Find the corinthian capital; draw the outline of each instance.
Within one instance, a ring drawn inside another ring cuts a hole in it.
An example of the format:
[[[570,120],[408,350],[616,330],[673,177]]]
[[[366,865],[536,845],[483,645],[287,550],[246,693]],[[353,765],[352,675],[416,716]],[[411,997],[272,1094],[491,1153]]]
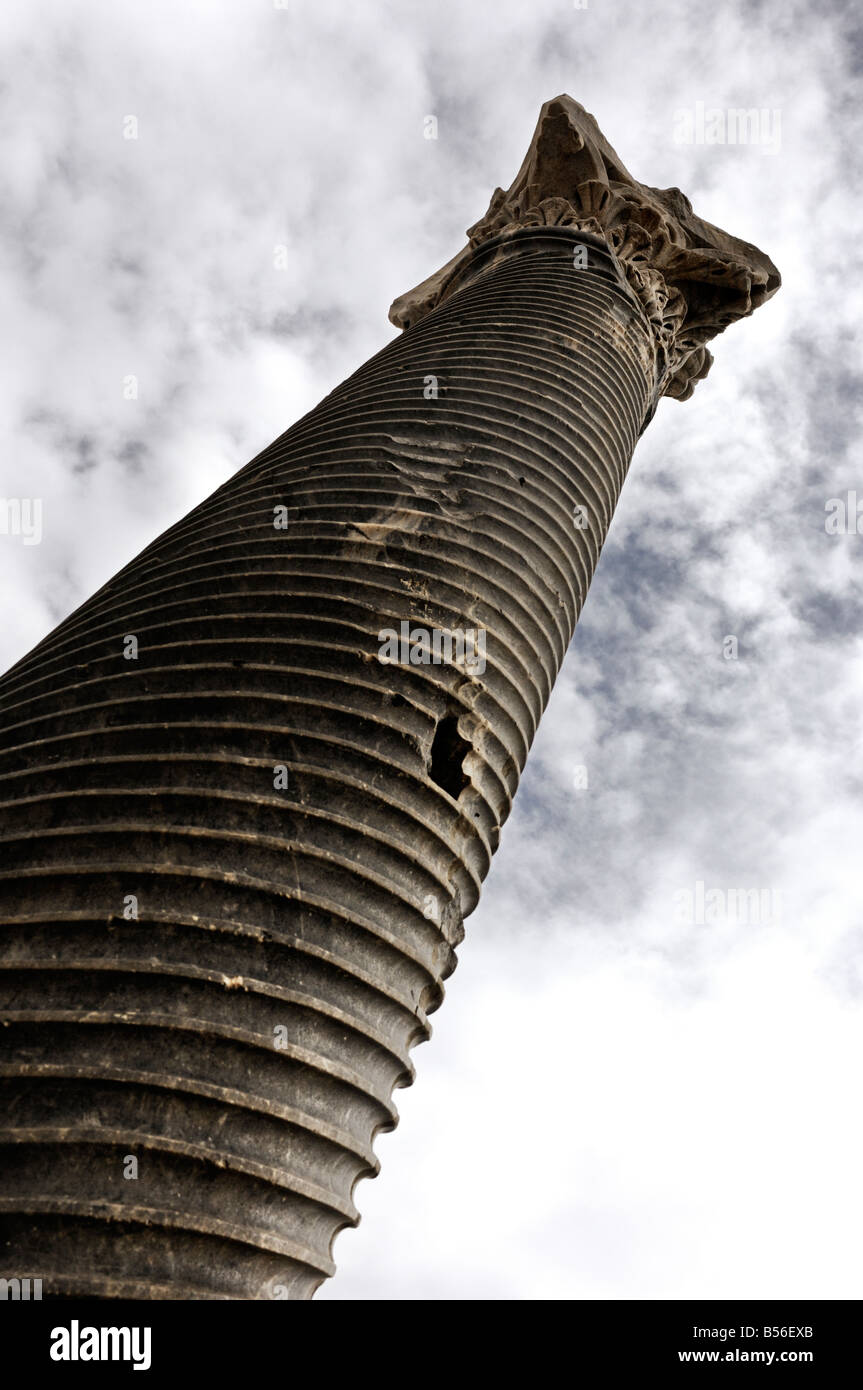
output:
[[[657,394],[687,399],[697,381],[705,376],[713,360],[705,344],[737,319],[747,316],[778,289],[781,276],[765,253],[697,217],[680,189],[657,189],[635,181],[602,134],[593,116],[566,94],[545,103],[523,164],[509,190],[495,189],[487,213],[468,230],[468,245],[441,269],[392,303],[389,318],[399,328],[411,327],[463,282],[475,250],[491,237],[504,237],[528,226],[555,225],[602,236],[617,259],[625,277],[652,326],[657,346]]]

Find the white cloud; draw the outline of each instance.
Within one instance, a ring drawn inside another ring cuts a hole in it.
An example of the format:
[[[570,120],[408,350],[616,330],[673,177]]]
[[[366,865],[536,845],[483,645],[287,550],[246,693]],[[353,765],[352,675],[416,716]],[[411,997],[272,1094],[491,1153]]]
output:
[[[664,403],[641,443],[575,641],[533,749],[524,782],[430,1045],[417,1052],[418,1086],[401,1096],[402,1127],[379,1142],[383,1176],[358,1190],[364,1224],[337,1241],[338,1274],[321,1298],[859,1297],[857,1187],[863,1136],[855,1105],[859,1049],[860,837],[861,537],[825,534],[824,500],[863,483],[855,434],[854,363],[859,360],[860,277],[847,168],[860,141],[859,112],[850,101],[844,11],[793,4],[589,3],[345,4],[126,3],[3,7],[8,64],[0,305],[4,320],[4,494],[45,498],[42,546],[0,545],[4,608],[0,658],[10,664],[104,580],[389,339],[388,303],[453,254],[496,186],[512,180],[543,101],[565,89],[594,112],[636,178],[683,188],[701,215],[764,247],[785,275],[777,299],[715,343],[716,366],[688,404]],[[674,144],[674,110],[696,103],[782,108],[781,151]],[[779,924],[677,926],[673,894],[700,879],[717,888],[775,887],[787,907]],[[723,661],[722,637],[739,636],[740,660]],[[575,791],[570,768],[586,763],[590,789]],[[439,115],[439,140],[422,139],[424,115]],[[138,141],[121,136],[127,114],[139,117]],[[123,398],[126,375],[138,377],[137,400]],[[287,246],[286,269],[275,269],[274,246]]]

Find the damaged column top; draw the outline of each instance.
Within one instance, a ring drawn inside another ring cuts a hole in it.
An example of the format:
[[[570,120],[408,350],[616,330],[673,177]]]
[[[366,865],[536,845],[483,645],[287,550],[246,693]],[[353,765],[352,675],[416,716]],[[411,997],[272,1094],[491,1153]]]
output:
[[[657,347],[657,394],[686,400],[713,361],[705,343],[738,319],[748,316],[780,287],[780,273],[763,251],[696,217],[686,196],[677,188],[657,189],[635,181],[602,134],[594,117],[570,97],[565,94],[545,103],[524,162],[509,190],[495,189],[487,213],[467,231],[469,244],[434,274],[394,301],[388,317],[400,329],[413,326],[463,283],[463,274],[478,247],[493,237],[506,237],[527,227],[556,226],[603,237],[652,325]]]

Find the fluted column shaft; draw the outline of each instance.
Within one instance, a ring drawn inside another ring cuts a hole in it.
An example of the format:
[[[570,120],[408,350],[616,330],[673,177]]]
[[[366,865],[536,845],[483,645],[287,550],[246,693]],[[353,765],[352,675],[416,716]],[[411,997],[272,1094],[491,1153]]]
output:
[[[309,1297],[332,1268],[332,1237],[355,1219],[355,1181],[376,1170],[372,1139],[395,1123],[392,1090],[411,1081],[410,1046],[424,1038],[516,790],[519,775],[579,614],[638,434],[654,402],[654,338],[610,252],[570,231],[532,228],[482,250],[460,289],[376,356],[78,609],[0,682],[0,787],[2,958],[2,1166],[0,1273],[42,1276],[45,1294],[215,1298]],[[413,629],[485,632],[486,667],[380,662],[381,632],[406,620]],[[575,245],[588,245],[588,266],[574,264]]]

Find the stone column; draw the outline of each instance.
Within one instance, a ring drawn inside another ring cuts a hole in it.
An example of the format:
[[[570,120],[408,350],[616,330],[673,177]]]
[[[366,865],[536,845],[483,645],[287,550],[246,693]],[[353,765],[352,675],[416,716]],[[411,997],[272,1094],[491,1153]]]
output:
[[[412,1080],[411,1046],[425,1037],[509,810],[536,729],[584,601],[636,440],[663,394],[685,399],[710,364],[706,340],[771,296],[780,278],[765,255],[696,218],[680,191],[648,189],[631,178],[584,109],[565,96],[545,105],[522,171],[469,232],[469,245],[435,276],[394,303],[391,319],[406,331],[110,581],[0,681],[0,828],[2,832],[2,1172],[0,1274],[42,1277],[45,1295],[157,1298],[307,1298],[332,1270],[332,1238],[356,1219],[354,1184],[377,1169],[372,1139],[397,1121],[391,1093]]]

